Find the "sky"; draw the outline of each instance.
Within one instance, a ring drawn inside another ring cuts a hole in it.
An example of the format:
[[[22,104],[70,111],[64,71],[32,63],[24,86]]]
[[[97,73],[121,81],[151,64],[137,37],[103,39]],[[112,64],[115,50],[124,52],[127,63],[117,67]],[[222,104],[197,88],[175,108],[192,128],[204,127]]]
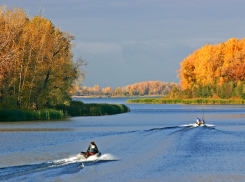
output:
[[[186,57],[207,44],[218,44],[234,37],[240,39],[245,38],[245,0],[119,0],[41,0],[37,1],[31,0],[0,0],[0,6],[5,4],[10,8],[14,7],[23,8],[32,17],[38,14],[38,9],[42,9],[42,15],[63,31],[67,31],[75,36],[73,54],[75,60],[81,57],[88,63],[85,69],[85,80],[81,85],[91,87],[98,85],[102,88],[108,87],[115,88],[145,81],[159,81],[180,83],[176,71],[180,69],[180,64]]]

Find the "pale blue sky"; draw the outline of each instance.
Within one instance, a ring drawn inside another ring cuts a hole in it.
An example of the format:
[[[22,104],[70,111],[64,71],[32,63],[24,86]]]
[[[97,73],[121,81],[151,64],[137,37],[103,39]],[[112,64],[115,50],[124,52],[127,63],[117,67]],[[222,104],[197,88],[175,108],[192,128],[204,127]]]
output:
[[[41,7],[45,8],[44,15],[47,19],[50,19],[55,26],[59,26],[62,31],[67,31],[76,36],[75,42],[76,46],[73,50],[75,59],[81,56],[89,63],[85,70],[87,72],[85,81],[82,85],[92,87],[99,84],[102,88],[110,86],[115,88],[132,84],[144,81],[150,81],[179,82],[176,71],[180,68],[180,63],[187,56],[203,46],[207,43],[212,44],[218,44],[234,37],[240,39],[244,38],[245,30],[245,0],[128,0],[45,0],[41,1],[25,0],[0,0],[1,5],[5,4],[10,8],[17,6],[20,8],[25,8],[31,16],[37,15],[37,7]]]

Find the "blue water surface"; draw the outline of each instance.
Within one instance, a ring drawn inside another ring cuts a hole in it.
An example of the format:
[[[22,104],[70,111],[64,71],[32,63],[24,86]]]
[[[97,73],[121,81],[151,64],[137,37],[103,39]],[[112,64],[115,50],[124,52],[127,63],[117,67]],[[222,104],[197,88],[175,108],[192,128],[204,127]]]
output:
[[[131,112],[127,113],[107,116],[76,117],[55,121],[0,122],[0,181],[245,181],[244,165],[245,159],[245,105],[192,105],[166,104],[126,104],[126,98],[78,98],[85,103],[104,103],[125,104],[130,108]],[[76,156],[79,152],[84,151],[93,139],[102,154],[101,158],[86,160],[78,160]],[[206,126],[200,127],[193,125],[197,117],[206,119]]]

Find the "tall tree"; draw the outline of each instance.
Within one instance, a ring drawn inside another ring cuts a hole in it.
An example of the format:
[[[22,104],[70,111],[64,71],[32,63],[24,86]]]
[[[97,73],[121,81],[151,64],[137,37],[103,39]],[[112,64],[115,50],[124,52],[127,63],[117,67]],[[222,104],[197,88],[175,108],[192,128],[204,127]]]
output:
[[[69,94],[73,84],[79,77],[84,78],[84,73],[80,71],[80,67],[85,63],[81,59],[76,65],[73,60],[73,56],[71,52],[73,36],[67,32],[63,32],[52,24],[51,21],[39,16],[31,18],[26,15],[22,9],[15,8],[11,9],[7,9],[7,7],[0,7],[0,62],[0,101],[2,105],[8,105],[10,102],[13,107],[15,105],[20,108],[29,108],[38,109],[47,105],[53,105],[61,103],[68,103],[71,98]]]

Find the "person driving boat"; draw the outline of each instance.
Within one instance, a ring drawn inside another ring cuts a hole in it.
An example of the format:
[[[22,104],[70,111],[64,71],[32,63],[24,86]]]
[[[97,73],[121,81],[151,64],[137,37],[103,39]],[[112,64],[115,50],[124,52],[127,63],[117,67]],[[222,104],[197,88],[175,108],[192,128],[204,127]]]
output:
[[[206,123],[205,122],[203,118],[202,118],[199,123],[202,124]]]
[[[196,120],[196,124],[200,124],[200,119],[198,117]]]
[[[92,141],[88,147],[86,153],[86,158],[97,153],[99,153],[98,147],[96,145],[94,141]]]

